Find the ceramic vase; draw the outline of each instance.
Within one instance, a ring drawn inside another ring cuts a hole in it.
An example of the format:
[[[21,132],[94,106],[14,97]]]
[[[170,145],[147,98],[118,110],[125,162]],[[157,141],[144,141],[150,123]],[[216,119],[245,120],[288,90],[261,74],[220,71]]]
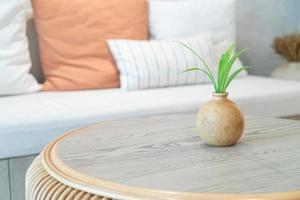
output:
[[[296,80],[300,81],[300,62],[288,62],[290,63],[286,63],[283,65],[278,67],[272,72],[271,76],[275,78],[279,78],[292,80]]]
[[[213,146],[229,146],[235,144],[243,134],[244,126],[244,118],[243,114],[236,104],[232,101],[228,99],[228,93],[213,93],[213,98],[208,102],[202,106],[197,115],[197,130],[202,140],[207,144]]]

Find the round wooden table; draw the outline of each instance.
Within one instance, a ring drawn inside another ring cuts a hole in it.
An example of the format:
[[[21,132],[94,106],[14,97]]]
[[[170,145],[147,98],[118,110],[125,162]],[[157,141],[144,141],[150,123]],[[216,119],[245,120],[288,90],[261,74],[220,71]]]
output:
[[[196,133],[195,128],[195,116],[187,114],[177,114],[132,118],[103,122],[76,130],[66,134],[49,144],[31,165],[26,176],[26,192],[27,200],[64,200],[70,199],[95,200],[114,199],[135,200],[154,199],[219,200],[223,199],[230,200],[300,200],[300,122],[298,121],[270,118],[258,118],[252,117],[246,118],[246,129],[244,135],[236,145],[229,147],[211,147],[204,144]]]

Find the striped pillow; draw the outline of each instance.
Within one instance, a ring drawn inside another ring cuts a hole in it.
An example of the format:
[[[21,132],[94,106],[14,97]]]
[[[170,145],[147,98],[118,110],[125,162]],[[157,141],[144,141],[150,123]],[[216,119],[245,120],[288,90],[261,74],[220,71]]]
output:
[[[193,54],[176,42],[168,41],[148,41],[126,40],[109,40],[108,43],[110,49],[117,64],[117,66],[120,72],[121,88],[128,90],[134,90],[172,86],[207,83],[208,79],[202,72],[184,73],[182,72],[188,67],[202,66]],[[201,35],[199,36],[182,40],[181,41],[192,47],[206,61],[208,65],[214,65],[213,45],[210,39],[207,35]]]

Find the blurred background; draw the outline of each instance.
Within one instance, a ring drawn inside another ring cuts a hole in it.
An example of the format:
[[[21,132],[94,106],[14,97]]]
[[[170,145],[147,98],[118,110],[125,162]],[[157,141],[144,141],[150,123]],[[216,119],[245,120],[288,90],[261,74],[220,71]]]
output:
[[[243,55],[241,59],[246,66],[256,66],[249,69],[250,74],[269,76],[274,69],[284,63],[284,59],[277,55],[272,48],[273,38],[282,36],[286,34],[298,32],[300,31],[300,1],[298,0],[241,0],[237,0],[236,13],[237,11],[237,42],[238,48],[250,48],[251,51]],[[36,53],[31,54],[34,65],[32,71],[38,79],[39,83],[43,81],[41,73],[40,63],[38,55],[36,38],[37,38],[34,28],[33,20],[28,21],[28,35],[31,42],[30,47],[31,51]]]
[[[272,71],[278,66],[284,63],[284,60],[273,51],[272,46],[273,38],[282,36],[286,34],[298,32],[300,31],[300,1],[298,0],[245,0],[237,0],[237,43],[239,47],[249,48],[254,51],[250,51],[241,58],[244,64],[256,67],[249,70],[252,74],[269,76]]]

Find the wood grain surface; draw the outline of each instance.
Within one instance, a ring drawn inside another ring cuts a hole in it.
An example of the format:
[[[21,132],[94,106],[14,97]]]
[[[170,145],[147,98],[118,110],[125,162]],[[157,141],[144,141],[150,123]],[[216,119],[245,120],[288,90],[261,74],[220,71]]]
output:
[[[180,115],[165,115],[123,119],[119,120],[104,122],[69,133],[51,143],[42,153],[41,158],[48,173],[58,180],[72,187],[96,194],[118,199],[199,199],[199,197],[206,197],[203,199],[219,199],[221,195],[230,199],[300,199],[300,122],[291,120],[253,117],[246,118],[246,129],[244,135],[236,145],[229,147],[211,147],[204,144],[196,133],[195,126],[195,116],[187,114]]]

